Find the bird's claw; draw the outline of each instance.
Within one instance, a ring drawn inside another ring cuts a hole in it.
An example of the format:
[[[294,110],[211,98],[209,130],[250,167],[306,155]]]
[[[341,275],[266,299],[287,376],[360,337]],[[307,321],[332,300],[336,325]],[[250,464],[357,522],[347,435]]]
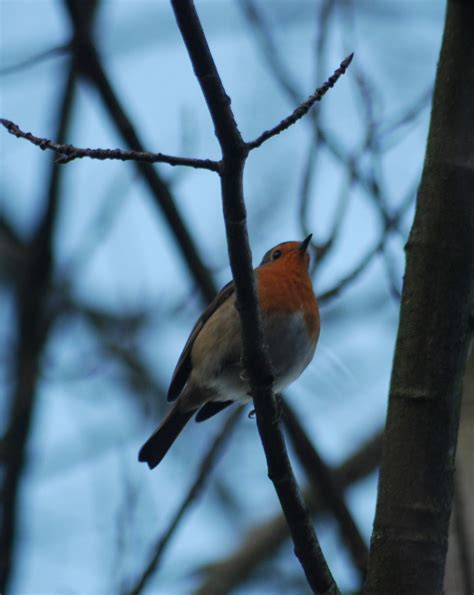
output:
[[[241,373],[240,371],[240,380],[248,384],[249,378],[245,369],[242,369]]]

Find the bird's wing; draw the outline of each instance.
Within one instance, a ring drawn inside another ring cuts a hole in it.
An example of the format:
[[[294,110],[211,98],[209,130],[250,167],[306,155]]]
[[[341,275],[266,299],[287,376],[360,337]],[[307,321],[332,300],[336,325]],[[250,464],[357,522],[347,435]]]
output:
[[[208,419],[234,403],[234,401],[228,400],[230,401],[219,402],[215,401],[213,402],[211,401],[204,404],[199,410],[196,416],[195,421],[199,423]]]
[[[183,389],[190,375],[192,369],[191,352],[194,342],[207,321],[218,308],[233,294],[235,290],[233,281],[231,281],[222,288],[222,289],[204,311],[193,328],[182,352],[176,365],[170,384],[168,391],[168,401],[172,401],[176,399]]]

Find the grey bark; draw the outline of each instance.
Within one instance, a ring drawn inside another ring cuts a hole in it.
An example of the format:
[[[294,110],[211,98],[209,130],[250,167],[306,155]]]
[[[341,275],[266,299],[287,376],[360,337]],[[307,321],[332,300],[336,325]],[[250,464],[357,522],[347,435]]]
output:
[[[461,415],[456,460],[455,495],[450,525],[449,540],[444,587],[447,595],[471,595],[474,591],[474,468],[473,460],[474,446],[474,349],[471,341],[471,349],[467,372],[465,377],[461,410]]]
[[[390,390],[389,405],[366,593],[433,595],[442,592],[449,519],[453,495],[455,454],[462,386],[469,338],[470,308],[473,296],[474,264],[474,133],[474,5],[468,1],[450,0],[447,5],[446,23],[437,74],[426,157],[413,225],[407,246],[407,267],[402,299],[400,323]]]

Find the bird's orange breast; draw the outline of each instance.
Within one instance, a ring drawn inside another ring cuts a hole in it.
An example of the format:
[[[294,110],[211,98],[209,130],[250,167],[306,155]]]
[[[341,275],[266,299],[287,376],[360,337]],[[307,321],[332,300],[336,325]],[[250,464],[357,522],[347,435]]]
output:
[[[298,312],[303,313],[309,335],[314,342],[318,339],[320,327],[320,320],[318,304],[313,291],[311,280],[305,268],[299,267],[278,266],[279,262],[271,265],[262,267],[256,271],[257,275],[257,285],[261,310],[264,317],[273,313],[285,313],[292,314]]]

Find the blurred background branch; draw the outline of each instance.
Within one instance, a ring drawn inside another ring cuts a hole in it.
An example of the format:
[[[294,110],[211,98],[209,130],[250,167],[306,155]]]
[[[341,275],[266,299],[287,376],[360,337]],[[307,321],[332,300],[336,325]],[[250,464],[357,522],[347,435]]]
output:
[[[62,172],[56,162],[51,162],[44,211],[32,238],[26,248],[26,253],[16,290],[16,337],[13,387],[9,405],[8,424],[4,435],[2,448],[4,465],[1,496],[0,563],[0,592],[7,592],[11,575],[16,545],[15,540],[17,524],[20,482],[27,457],[26,450],[34,413],[41,356],[56,317],[49,304],[49,295],[54,268],[54,255],[53,244],[55,228],[58,215]],[[63,143],[67,137],[71,122],[76,83],[76,62],[72,58],[64,82],[62,96],[59,102],[56,138]],[[97,3],[92,1],[84,8],[84,24],[90,28]]]
[[[288,528],[283,515],[279,513],[258,526],[252,528],[244,538],[241,544],[227,556],[205,566],[202,571],[205,577],[195,593],[201,595],[208,594],[216,595],[230,592],[251,577],[259,565],[275,556],[284,541],[289,538]],[[375,471],[379,463],[382,447],[382,434],[378,433],[352,455],[350,459],[346,461],[332,472],[334,481],[345,491],[352,483],[359,481],[369,474]],[[304,492],[305,500],[313,515],[327,512],[328,501],[319,487],[312,483]]]
[[[221,454],[222,449],[225,444],[232,436],[232,429],[240,417],[243,408],[239,407],[232,412],[227,418],[221,429],[203,458],[197,472],[196,478],[175,514],[172,518],[168,528],[156,544],[153,553],[141,575],[132,588],[128,592],[132,595],[139,595],[143,590],[158,567],[162,556],[168,544],[188,509],[195,501],[203,487],[205,482],[216,463],[217,456]]]

